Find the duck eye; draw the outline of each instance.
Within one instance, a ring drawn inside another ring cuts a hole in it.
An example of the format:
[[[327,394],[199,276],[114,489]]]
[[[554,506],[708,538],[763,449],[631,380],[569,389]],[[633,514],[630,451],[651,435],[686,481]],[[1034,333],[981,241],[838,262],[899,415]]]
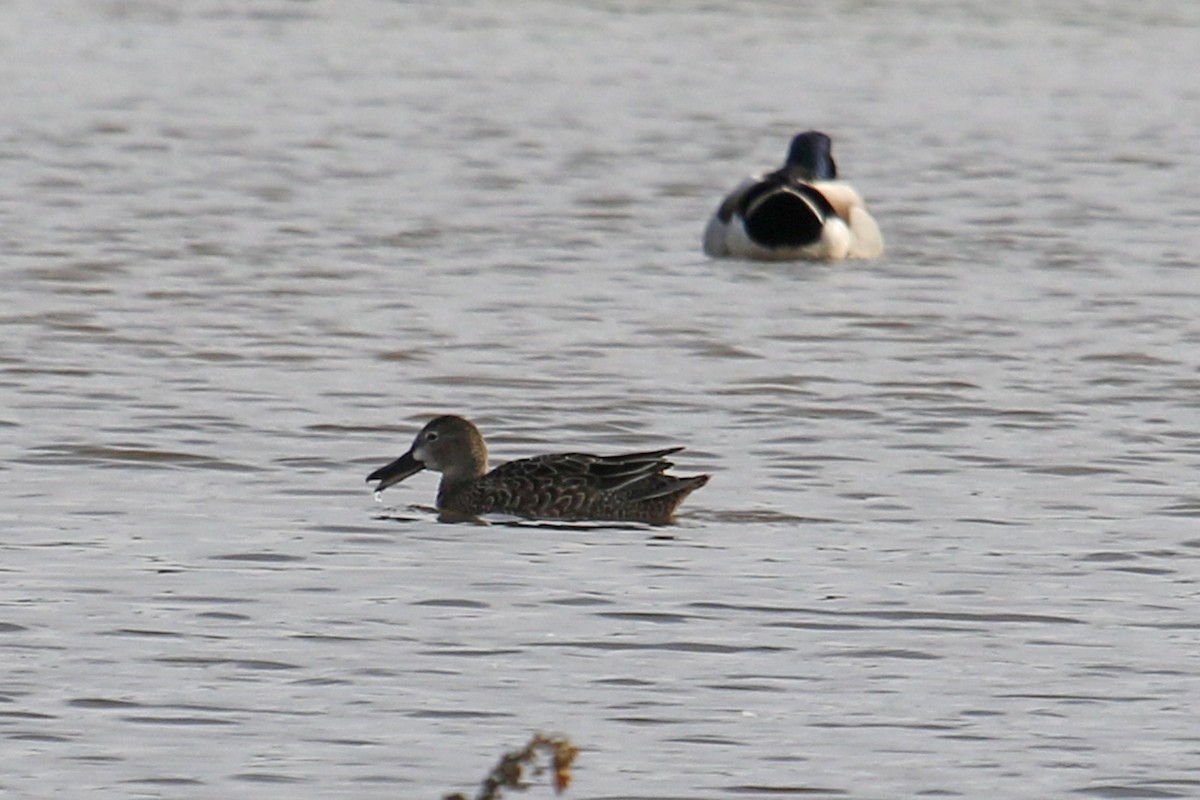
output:
[[[435,441],[438,437],[438,433],[435,431],[431,431],[426,434],[426,441]]]

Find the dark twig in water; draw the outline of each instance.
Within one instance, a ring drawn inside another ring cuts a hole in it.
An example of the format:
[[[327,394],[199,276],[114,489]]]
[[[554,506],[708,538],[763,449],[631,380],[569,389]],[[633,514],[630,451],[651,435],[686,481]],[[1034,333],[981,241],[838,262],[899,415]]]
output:
[[[506,753],[483,781],[475,800],[498,800],[502,795],[503,788],[525,790],[531,785],[524,780],[525,765],[532,767],[532,777],[538,777],[548,770],[552,772],[552,778],[556,793],[561,793],[568,788],[571,778],[571,766],[579,751],[566,737],[551,737],[538,733],[521,749]],[[443,800],[468,800],[464,794],[447,795]],[[546,759],[545,766],[538,763],[538,751],[544,752]]]

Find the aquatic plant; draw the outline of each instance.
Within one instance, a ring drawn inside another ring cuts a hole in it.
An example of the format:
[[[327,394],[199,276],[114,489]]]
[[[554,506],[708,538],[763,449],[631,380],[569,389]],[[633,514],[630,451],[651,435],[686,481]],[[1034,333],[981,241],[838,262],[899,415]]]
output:
[[[524,747],[504,754],[482,782],[474,800],[499,800],[504,789],[524,790],[533,785],[525,780],[526,766],[530,768],[532,777],[539,777],[547,772],[551,773],[556,795],[568,789],[571,779],[571,767],[579,751],[566,737],[547,736],[539,733],[534,735]],[[443,800],[469,800],[464,794],[458,793],[446,796]],[[539,752],[544,755],[545,762],[539,761]]]

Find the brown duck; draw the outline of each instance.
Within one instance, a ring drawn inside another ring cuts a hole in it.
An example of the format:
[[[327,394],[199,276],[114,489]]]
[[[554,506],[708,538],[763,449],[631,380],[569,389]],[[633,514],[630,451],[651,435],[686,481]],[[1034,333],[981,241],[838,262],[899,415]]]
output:
[[[514,515],[531,519],[617,521],[636,521],[657,524],[670,523],[676,509],[690,493],[708,483],[709,475],[681,477],[664,474],[672,465],[665,457],[684,448],[676,447],[654,451],[610,456],[569,453],[544,455],[507,462],[488,472],[488,450],[476,425],[461,417],[449,415],[433,418],[417,435],[408,453],[369,474],[367,481],[378,481],[378,492],[427,468],[442,473],[436,506],[446,518],[471,518],[490,513]]]

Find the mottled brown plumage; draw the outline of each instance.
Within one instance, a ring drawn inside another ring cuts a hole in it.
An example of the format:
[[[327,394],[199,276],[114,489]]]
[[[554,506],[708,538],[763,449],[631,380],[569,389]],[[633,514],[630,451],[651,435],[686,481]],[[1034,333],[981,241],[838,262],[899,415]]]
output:
[[[437,509],[450,517],[472,517],[492,513],[510,514],[532,519],[634,521],[662,524],[670,522],[677,507],[693,491],[708,483],[709,475],[678,477],[664,474],[672,465],[665,457],[684,448],[676,447],[655,451],[609,456],[569,453],[538,456],[509,462],[487,472],[488,454],[482,435],[469,420],[450,415],[435,418],[420,431],[408,453],[368,475],[367,481],[378,480],[377,492],[426,468],[443,473],[437,497]]]

